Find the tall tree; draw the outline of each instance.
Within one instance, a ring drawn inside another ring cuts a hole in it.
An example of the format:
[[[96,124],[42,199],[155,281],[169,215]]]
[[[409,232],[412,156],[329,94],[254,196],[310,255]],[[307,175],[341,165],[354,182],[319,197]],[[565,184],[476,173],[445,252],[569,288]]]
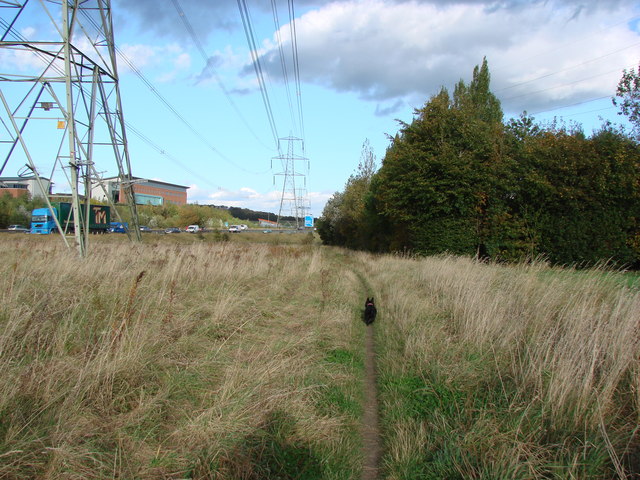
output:
[[[318,233],[325,244],[330,245],[345,246],[347,239],[342,232],[344,223],[343,214],[343,192],[335,192],[333,196],[326,203],[321,216],[317,221],[316,226]]]
[[[346,246],[352,248],[366,248],[368,244],[368,230],[365,218],[365,207],[370,186],[371,180],[377,168],[375,155],[368,139],[366,139],[363,144],[359,163],[356,171],[347,181],[343,192],[337,192],[328,202],[318,223],[318,232],[325,243]]]
[[[512,235],[508,201],[510,189],[511,166],[508,158],[504,156],[502,113],[498,99],[490,92],[490,76],[487,62],[484,58],[482,65],[475,68],[471,82],[467,85],[462,79],[456,86],[452,98],[445,88],[431,98],[422,109],[416,110],[412,124],[402,124],[402,128],[389,149],[374,185],[377,209],[395,226],[394,231],[403,233],[391,238],[389,248],[396,249],[407,247],[425,253],[449,252],[482,256],[498,256],[503,254]]]
[[[639,257],[630,240],[636,236],[640,195],[636,188],[640,178],[639,147],[628,136],[606,124],[589,139],[582,131],[555,125],[543,127],[532,124],[528,116],[513,121],[507,126],[509,148],[517,169],[512,212],[520,219],[527,255],[532,256],[543,255],[553,262],[563,264],[593,264],[606,258],[623,263],[633,263]]]
[[[526,113],[504,125],[499,100],[491,93],[489,71],[486,60],[474,70],[470,84],[460,80],[451,96],[444,87],[421,108],[415,111],[412,123],[404,123],[391,141],[379,171],[367,167],[365,146],[358,172],[350,177],[343,192],[338,192],[326,206],[323,218],[329,228],[325,237],[340,245],[382,251],[400,251],[408,249],[421,254],[451,253],[510,260],[543,255],[556,264],[592,264],[604,259],[638,265],[640,257],[640,143],[619,128],[606,124],[590,138],[576,126],[538,125]],[[637,98],[639,73],[627,72],[619,90],[622,99],[625,94],[624,111],[637,122],[640,114]]]
[[[619,114],[627,116],[633,127],[636,137],[640,137],[640,63],[636,73],[633,69],[627,70],[623,70],[623,74],[617,86],[616,96],[612,100],[614,105],[620,108]]]

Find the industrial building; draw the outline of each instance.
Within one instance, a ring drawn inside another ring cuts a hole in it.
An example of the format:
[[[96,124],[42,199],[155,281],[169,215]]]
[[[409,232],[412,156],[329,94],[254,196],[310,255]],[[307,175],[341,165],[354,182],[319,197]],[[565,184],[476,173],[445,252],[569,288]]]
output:
[[[259,225],[262,227],[264,227],[277,228],[278,225],[276,221],[272,221],[260,218],[258,218]]]
[[[26,177],[0,177],[0,196],[9,193],[12,197],[17,198],[23,195],[30,194],[32,198],[40,197],[44,198],[51,193],[52,182],[48,178],[40,177],[42,184],[42,189],[35,176],[30,176]]]
[[[133,188],[136,204],[143,205],[154,205],[159,206],[168,204],[183,205],[187,204],[187,190],[189,187],[152,180],[133,177]],[[98,182],[92,183],[92,198],[102,201],[107,201],[107,194],[113,203],[125,203],[124,192],[121,186],[120,176],[102,179],[103,189]]]

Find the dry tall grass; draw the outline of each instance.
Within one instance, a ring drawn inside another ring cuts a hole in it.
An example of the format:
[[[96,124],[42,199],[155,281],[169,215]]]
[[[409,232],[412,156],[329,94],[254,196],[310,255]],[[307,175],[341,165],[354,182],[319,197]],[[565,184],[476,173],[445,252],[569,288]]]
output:
[[[417,260],[388,257],[368,258],[363,255],[362,262],[368,265],[385,309],[379,325],[384,341],[380,356],[385,422],[389,450],[386,462],[390,478],[442,478],[609,478],[640,474],[638,429],[639,409],[639,333],[640,289],[624,286],[623,275],[599,270],[583,272],[550,268],[543,264],[508,267],[477,263],[465,258],[443,257]]]
[[[0,478],[265,478],[278,475],[285,479],[291,470],[305,473],[306,478],[351,478],[360,470],[357,409],[342,408],[344,403],[358,405],[360,392],[359,327],[352,308],[358,280],[335,271],[321,250],[310,246],[241,245],[225,243],[132,245],[102,241],[93,244],[91,256],[83,261],[54,240],[4,238],[0,258],[0,433]],[[354,361],[335,361],[339,351]]]
[[[49,239],[4,237],[0,254],[0,468],[0,478],[315,478],[356,479],[361,471],[360,438],[363,325],[358,317],[364,296],[375,295],[379,313],[376,324],[380,405],[385,448],[383,471],[387,479],[496,478],[633,478],[640,473],[638,312],[639,288],[625,286],[622,274],[555,269],[539,264],[505,267],[452,257],[418,259],[368,255],[306,245],[275,245],[209,241],[190,237],[191,244],[154,242],[136,247],[107,238],[94,242],[90,258],[83,260]]]

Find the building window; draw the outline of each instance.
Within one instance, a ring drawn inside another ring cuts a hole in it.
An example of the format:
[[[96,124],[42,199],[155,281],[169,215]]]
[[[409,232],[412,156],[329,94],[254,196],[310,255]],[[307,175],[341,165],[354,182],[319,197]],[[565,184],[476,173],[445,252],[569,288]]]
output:
[[[151,195],[138,193],[134,193],[135,199],[136,204],[143,205],[148,205],[159,206],[163,205],[163,198],[160,196]]]

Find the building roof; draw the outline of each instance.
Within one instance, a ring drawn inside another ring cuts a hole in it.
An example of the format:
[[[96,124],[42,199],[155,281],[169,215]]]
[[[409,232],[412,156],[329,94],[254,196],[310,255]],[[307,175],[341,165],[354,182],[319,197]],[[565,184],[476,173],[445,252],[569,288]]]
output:
[[[145,182],[160,184],[170,186],[186,189],[188,189],[191,187],[171,183],[160,181],[159,180],[147,179],[139,177],[131,176],[132,180],[141,180]],[[111,180],[120,180],[120,177],[115,176],[113,177],[103,178],[102,180],[108,181]]]
[[[29,176],[27,177],[0,177],[0,182],[16,182],[23,181],[36,180],[36,176]],[[46,181],[50,181],[50,179],[42,176],[39,177],[39,178]]]

